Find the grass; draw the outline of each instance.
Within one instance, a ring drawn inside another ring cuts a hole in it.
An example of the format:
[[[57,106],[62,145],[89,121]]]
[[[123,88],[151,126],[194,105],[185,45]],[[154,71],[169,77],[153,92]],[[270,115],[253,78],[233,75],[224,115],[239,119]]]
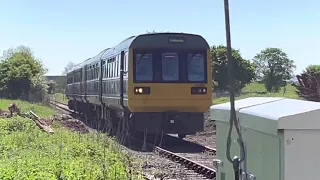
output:
[[[104,135],[96,133],[84,134],[71,132],[59,125],[59,121],[53,124],[55,134],[48,134],[40,130],[31,120],[17,116],[10,118],[0,118],[0,179],[58,179],[62,180],[67,179],[106,179],[110,180],[117,179],[129,179],[129,175],[133,179],[142,179],[138,162],[136,165],[133,160],[116,146],[115,143]],[[23,113],[30,109],[42,117],[47,117],[55,113],[53,109],[21,101],[14,101],[21,109]],[[0,109],[6,109],[11,100],[0,100]],[[128,173],[130,167],[134,169],[135,174]]]
[[[30,110],[31,110],[37,114],[38,116],[43,117],[48,117],[54,114],[55,114],[55,110],[51,108],[46,107],[39,104],[31,104],[25,101],[16,100],[0,99],[0,109],[4,110],[8,110],[8,105],[12,102],[13,102],[20,108],[22,112],[26,112]]]
[[[284,97],[293,99],[297,99],[299,98],[295,91],[296,89],[295,87],[291,85],[287,85],[286,87],[286,91],[284,93],[284,88],[283,88],[277,93],[267,93],[266,88],[265,90],[264,84],[258,83],[250,83],[241,91],[245,93],[242,93],[240,96],[236,97],[236,100],[251,97]],[[219,104],[227,102],[229,102],[229,97],[221,97],[217,98],[214,98],[213,100],[213,104]]]

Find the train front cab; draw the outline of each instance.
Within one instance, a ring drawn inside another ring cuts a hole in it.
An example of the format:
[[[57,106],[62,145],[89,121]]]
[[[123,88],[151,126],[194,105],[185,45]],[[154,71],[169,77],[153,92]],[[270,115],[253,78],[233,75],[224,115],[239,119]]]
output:
[[[204,112],[207,112],[212,102],[212,79],[210,50],[208,44],[201,36],[181,34],[164,34],[156,34],[144,35],[136,38],[132,43],[129,53],[129,61],[128,98],[128,106],[133,113],[132,122],[135,130],[154,134],[157,133],[166,133],[179,134],[180,137],[190,134],[194,134],[199,131],[203,131],[204,123]],[[183,42],[177,40],[176,42],[170,42],[170,38],[183,40]]]

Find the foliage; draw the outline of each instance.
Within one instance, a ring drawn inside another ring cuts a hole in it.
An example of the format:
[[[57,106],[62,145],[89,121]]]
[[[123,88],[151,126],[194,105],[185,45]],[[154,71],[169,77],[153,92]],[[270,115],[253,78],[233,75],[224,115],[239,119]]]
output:
[[[47,71],[43,66],[41,61],[34,57],[33,53],[29,47],[24,46],[20,46],[14,49],[12,48],[3,53],[2,61],[0,63],[0,91],[3,97],[9,97],[15,99],[19,98],[28,99],[29,93],[40,92],[39,95],[43,98],[47,92],[48,87],[46,84],[45,76],[44,76]]]
[[[212,60],[212,66],[214,83],[216,87],[217,90],[221,90],[223,91],[228,89],[229,81],[228,75],[227,56],[226,47],[222,45],[218,45],[220,46],[212,46],[211,50]],[[234,50],[233,48],[232,53],[232,55],[236,62],[234,66],[234,74],[236,81],[235,85],[236,87],[235,91],[238,92],[247,84],[251,82],[254,78],[255,77],[254,70],[254,66],[249,61],[242,58],[239,50]]]
[[[304,73],[307,72],[320,72],[320,65],[309,65],[304,71]]]
[[[71,62],[69,62],[64,69],[62,73],[62,75],[65,75],[63,76],[67,75],[68,71],[69,71],[75,67],[77,65],[75,63]]]
[[[295,91],[296,91],[296,88],[293,86],[289,84],[284,87],[277,93],[268,93],[263,83],[259,83],[256,82],[248,84],[244,89],[243,89],[241,94],[240,95],[236,97],[236,100],[242,99],[250,97],[284,97],[288,98],[297,99],[299,98]],[[219,104],[227,102],[229,102],[230,99],[229,98],[226,94],[225,96],[215,98],[214,96],[213,100],[213,104]]]
[[[139,165],[116,147],[114,143],[104,135],[96,133],[85,134],[73,133],[61,127],[57,122],[54,124],[55,134],[48,134],[41,131],[31,120],[19,117],[14,117],[9,119],[0,119],[0,136],[1,140],[0,145],[0,179],[89,179],[129,179],[130,175],[132,179],[142,179],[140,171]],[[128,171],[129,166],[132,166],[132,171],[138,173],[129,175]],[[50,112],[50,109],[43,107],[45,111]],[[23,101],[25,106],[29,105]],[[5,104],[1,102],[1,107]]]
[[[299,75],[296,76],[298,81],[298,84],[291,84],[297,88],[296,92],[299,97],[306,100],[311,101],[320,102],[320,65],[310,65]]]
[[[253,60],[256,67],[256,70],[257,78],[261,79],[264,83],[266,88],[268,92],[277,92],[281,89],[279,88],[286,86],[286,81],[291,79],[293,74],[293,70],[295,69],[294,61],[288,58],[287,54],[280,49],[278,48],[266,48],[256,55]]]

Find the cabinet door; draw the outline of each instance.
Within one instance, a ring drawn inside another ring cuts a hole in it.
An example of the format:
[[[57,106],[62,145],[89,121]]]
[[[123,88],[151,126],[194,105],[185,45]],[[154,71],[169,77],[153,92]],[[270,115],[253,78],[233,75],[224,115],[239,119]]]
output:
[[[278,137],[249,129],[243,129],[243,137],[246,144],[246,163],[243,164],[243,166],[247,166],[247,172],[251,173],[256,176],[256,179],[263,180],[280,180],[281,178],[280,172],[281,162],[281,151],[280,149],[281,145],[281,141]]]
[[[216,178],[218,180],[230,180],[234,179],[234,174],[233,170],[232,163],[229,162],[226,156],[226,146],[228,134],[229,126],[230,125],[226,122],[220,122],[216,121],[216,149],[217,147],[216,159],[220,159],[223,163],[223,167],[219,167]],[[232,134],[231,153],[231,157],[238,156],[239,156],[240,152],[239,146],[236,140],[237,140],[237,135],[235,129],[233,128]]]

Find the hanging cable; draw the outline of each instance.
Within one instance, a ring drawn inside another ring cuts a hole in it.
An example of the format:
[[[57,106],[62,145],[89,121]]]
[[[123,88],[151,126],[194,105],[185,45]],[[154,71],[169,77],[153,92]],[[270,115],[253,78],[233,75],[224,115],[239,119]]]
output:
[[[239,125],[239,121],[236,116],[235,105],[235,96],[234,94],[235,80],[233,72],[234,63],[235,63],[233,58],[232,55],[231,40],[230,29],[229,6],[228,0],[224,0],[225,19],[226,37],[227,48],[228,70],[229,82],[230,104],[231,104],[230,115],[229,125],[230,125],[228,133],[227,142],[226,154],[228,161],[232,163],[235,175],[235,180],[239,180],[240,172],[240,164],[245,158],[245,154],[244,145]],[[240,158],[237,157],[231,158],[230,145],[231,147],[231,136],[233,125],[234,125],[238,136],[238,140],[237,140],[240,147]]]

